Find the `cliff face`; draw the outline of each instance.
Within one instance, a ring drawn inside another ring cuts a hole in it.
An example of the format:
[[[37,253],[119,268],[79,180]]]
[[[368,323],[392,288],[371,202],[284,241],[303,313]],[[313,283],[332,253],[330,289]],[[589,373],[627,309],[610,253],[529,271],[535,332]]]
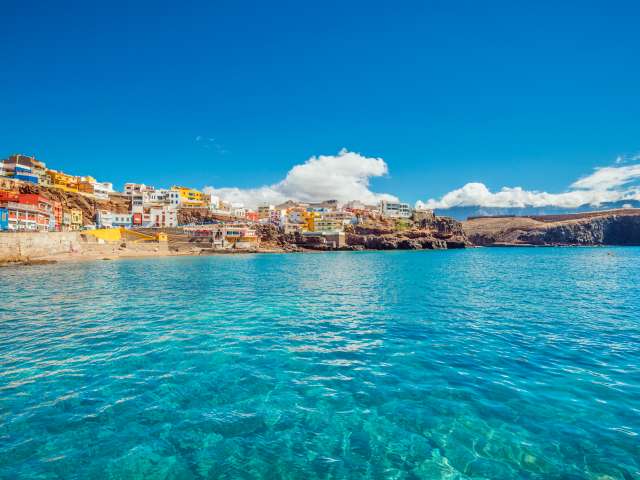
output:
[[[542,231],[529,232],[522,236],[522,240],[533,244],[552,245],[574,244],[579,245],[640,245],[640,216],[614,216],[598,218],[576,223],[555,226]]]
[[[416,222],[404,229],[396,229],[386,226],[379,227],[364,225],[356,225],[347,229],[346,240],[348,245],[378,250],[392,250],[399,249],[403,250],[432,249],[465,248],[469,243],[461,223],[449,217],[436,217]]]
[[[346,247],[342,249],[353,250],[367,249],[374,250],[407,250],[464,248],[470,245],[462,228],[461,223],[447,217],[436,217],[432,219],[419,222],[408,222],[402,229],[392,226],[391,222],[385,221],[371,221],[365,224],[357,225],[350,225],[345,228]],[[258,225],[256,229],[260,242],[261,247],[290,251],[298,251],[304,248],[318,250],[326,249],[319,245],[313,245],[305,242],[301,234],[282,234],[274,225]]]
[[[476,245],[640,245],[640,209],[620,210],[606,212],[593,212],[586,214],[556,216],[485,218],[477,218],[464,222],[464,228],[471,242]]]

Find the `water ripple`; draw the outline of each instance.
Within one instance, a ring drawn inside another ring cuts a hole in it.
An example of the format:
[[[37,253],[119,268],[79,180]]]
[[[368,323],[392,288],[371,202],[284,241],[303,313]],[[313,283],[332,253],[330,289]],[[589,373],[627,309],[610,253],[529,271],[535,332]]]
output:
[[[442,252],[343,253],[320,255],[265,255],[120,261],[1,269],[0,283],[5,299],[0,310],[0,478],[128,479],[254,478],[543,479],[640,479],[640,297],[636,292],[640,269],[640,249],[585,249],[494,249]]]

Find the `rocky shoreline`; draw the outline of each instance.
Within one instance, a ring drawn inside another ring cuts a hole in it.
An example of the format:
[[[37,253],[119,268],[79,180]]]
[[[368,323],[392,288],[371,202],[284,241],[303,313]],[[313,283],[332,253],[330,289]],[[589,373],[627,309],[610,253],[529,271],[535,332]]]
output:
[[[435,216],[425,219],[407,222],[401,229],[391,223],[373,222],[354,225],[350,225],[345,228],[345,237],[346,245],[336,249],[338,250],[424,250],[457,249],[472,246],[467,238],[460,222],[448,217],[440,217]],[[337,250],[324,245],[307,244],[301,234],[281,234],[275,226],[267,225],[257,226],[257,232],[260,239],[260,244],[285,251],[327,250]]]
[[[54,238],[30,254],[5,255],[0,258],[0,266],[12,266],[43,265],[59,262],[70,262],[90,260],[110,260],[122,258],[146,258],[176,256],[227,255],[266,253],[304,253],[336,251],[438,250],[477,247],[574,246],[640,245],[640,208],[574,215],[530,217],[480,217],[461,222],[448,217],[433,216],[419,221],[408,222],[400,228],[390,223],[374,222],[347,226],[345,233],[345,245],[335,248],[320,244],[307,244],[301,234],[283,234],[273,225],[259,225],[256,230],[260,240],[260,247],[249,250],[213,250],[205,244],[194,241],[170,241],[164,244],[102,244],[87,241],[86,236],[77,233],[78,239],[67,239],[71,233],[63,234],[6,234],[5,239],[17,239],[16,235],[37,236],[39,243],[45,241],[44,235],[50,235]],[[33,248],[36,238],[30,237],[26,243]],[[65,236],[64,243],[57,237]]]

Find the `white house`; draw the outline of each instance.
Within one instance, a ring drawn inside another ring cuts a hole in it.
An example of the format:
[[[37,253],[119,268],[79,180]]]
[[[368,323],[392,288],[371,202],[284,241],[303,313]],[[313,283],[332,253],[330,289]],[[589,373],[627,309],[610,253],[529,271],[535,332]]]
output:
[[[108,199],[110,193],[114,193],[113,184],[110,182],[92,182],[94,190],[94,196],[99,199]]]
[[[388,202],[390,201],[381,200],[379,206],[379,211],[382,216],[393,218],[410,218],[412,213],[411,207],[406,203]]]
[[[115,213],[105,210],[98,210],[96,214],[96,223],[99,228],[114,228],[121,227],[130,228],[132,225],[132,214],[128,213]]]
[[[180,192],[176,190],[164,189],[159,189],[148,192],[147,197],[147,202],[160,203],[167,205],[173,206],[177,208],[180,204]]]
[[[232,206],[232,215],[235,217],[241,218],[245,218],[246,216],[246,209],[240,206]]]
[[[281,226],[285,224],[287,219],[287,209],[277,209],[273,208],[275,209],[269,210],[269,222],[275,225]]]
[[[140,226],[150,228],[163,228],[178,227],[177,210],[174,206],[156,204],[148,207],[143,207],[142,211],[133,215],[133,222],[136,226]]]
[[[126,183],[124,187],[124,193],[129,196],[140,193],[153,191],[156,189],[152,186],[148,186],[144,184],[130,183]]]

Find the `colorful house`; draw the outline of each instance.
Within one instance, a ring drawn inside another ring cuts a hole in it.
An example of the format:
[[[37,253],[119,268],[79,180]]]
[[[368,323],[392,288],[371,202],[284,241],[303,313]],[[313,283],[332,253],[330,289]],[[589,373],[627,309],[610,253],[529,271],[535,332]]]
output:
[[[245,214],[246,221],[247,220],[253,222],[257,222],[259,219],[258,213],[255,211],[247,210]]]
[[[172,186],[171,189],[172,190],[179,192],[180,198],[180,202],[181,206],[188,207],[206,207],[205,194],[196,189],[192,189],[187,187],[177,186]]]
[[[79,192],[85,193],[93,195],[94,193],[94,185],[97,181],[91,177],[82,177],[77,183],[77,187]]]
[[[32,172],[31,168],[18,165],[16,165],[13,173],[14,174],[10,176],[16,180],[18,180],[36,184],[38,183],[38,177]]]
[[[304,228],[306,231],[315,232],[315,224],[316,220],[320,218],[321,213],[316,211],[307,211],[303,213],[303,218]]]
[[[28,214],[26,218],[35,220],[35,229],[41,231],[47,231],[50,229],[51,221],[51,217],[53,217],[53,209],[51,201],[47,198],[38,194],[19,194],[19,204],[26,207],[30,207]]]
[[[273,205],[267,204],[263,204],[258,206],[257,210],[258,218],[261,219],[266,219],[270,218],[271,212],[271,211],[275,210],[275,206]]]
[[[0,207],[0,231],[5,231],[9,230],[9,216],[8,209],[5,207]]]
[[[13,202],[18,203],[19,201],[19,194],[15,192],[8,190],[0,190],[0,202]]]
[[[39,161],[32,157],[20,154],[14,154],[3,161],[3,167],[5,175],[21,181],[38,184],[42,184],[46,186],[49,184],[49,179],[46,173],[46,168],[44,163]]]
[[[50,227],[50,231],[62,231],[63,215],[63,211],[62,204],[56,201],[52,201],[52,209],[53,213],[52,218],[52,227]]]
[[[0,207],[6,214],[6,224],[2,229],[17,231],[45,231],[50,230],[52,221],[51,218],[53,215],[51,203],[48,199],[40,195],[34,194],[19,194],[8,191],[0,191]]]
[[[63,211],[61,229],[62,230],[66,231],[71,230],[71,213],[68,211]]]
[[[75,176],[67,174],[53,170],[48,170],[48,173],[51,179],[51,183],[53,187],[59,188],[68,191],[74,192],[78,192],[79,185],[78,178]]]
[[[98,228],[112,228],[117,227],[132,228],[132,213],[117,213],[111,212],[107,210],[99,210],[96,214],[96,223]]]
[[[80,230],[83,225],[83,215],[82,210],[78,209],[70,209],[70,230]]]
[[[150,228],[169,228],[178,226],[177,211],[175,207],[169,205],[155,204],[156,205],[149,204],[149,206],[142,207],[132,214],[132,225]]]
[[[225,249],[249,249],[256,248],[258,244],[258,238],[255,230],[245,225],[237,225],[213,224],[211,225],[203,225],[188,227],[184,227],[184,231],[192,237],[211,239],[212,244],[214,248]]]

